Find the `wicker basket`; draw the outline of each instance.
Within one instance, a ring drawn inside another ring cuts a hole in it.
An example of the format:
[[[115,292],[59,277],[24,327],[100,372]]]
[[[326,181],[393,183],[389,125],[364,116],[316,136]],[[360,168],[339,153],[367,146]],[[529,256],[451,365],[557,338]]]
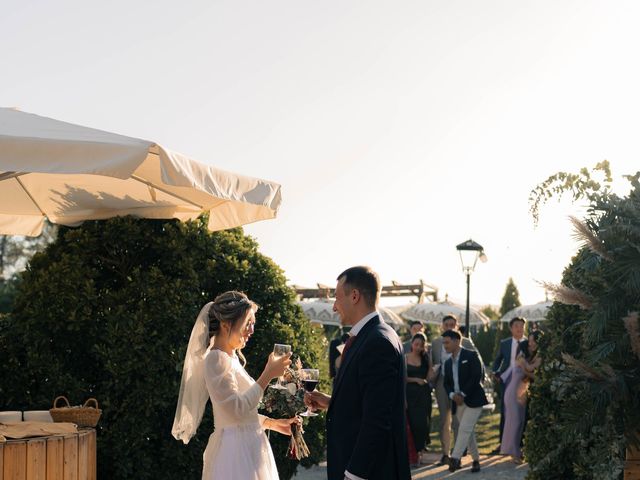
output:
[[[53,403],[53,407],[49,411],[55,423],[56,422],[69,422],[74,423],[78,426],[91,427],[95,427],[97,424],[102,412],[102,410],[98,408],[98,403],[95,398],[91,398],[86,401],[83,406],[79,406],[71,407],[68,400],[65,396],[58,396]],[[65,400],[66,406],[60,407],[57,406],[58,402],[61,399]],[[88,406],[91,402],[96,406]]]

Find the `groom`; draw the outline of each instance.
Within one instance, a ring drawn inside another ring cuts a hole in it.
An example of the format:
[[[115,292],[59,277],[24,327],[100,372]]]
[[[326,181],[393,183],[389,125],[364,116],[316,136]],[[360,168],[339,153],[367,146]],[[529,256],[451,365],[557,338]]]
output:
[[[358,266],[345,270],[338,278],[333,310],[340,314],[342,325],[351,326],[350,337],[345,345],[341,366],[336,377],[332,397],[317,391],[305,394],[305,401],[311,408],[328,409],[326,420],[328,446],[327,451],[327,471],[329,480],[407,480],[411,478],[408,458],[405,410],[405,365],[401,342],[394,330],[381,319],[376,311],[380,290],[379,276],[368,267]]]

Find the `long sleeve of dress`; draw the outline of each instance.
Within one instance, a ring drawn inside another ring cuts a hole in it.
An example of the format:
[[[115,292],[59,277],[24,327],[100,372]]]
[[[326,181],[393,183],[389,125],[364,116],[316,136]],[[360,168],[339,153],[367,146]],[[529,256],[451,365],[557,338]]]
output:
[[[205,372],[208,389],[211,397],[223,412],[225,417],[229,419],[239,418],[240,419],[244,417],[253,410],[257,409],[258,404],[263,394],[263,390],[259,384],[255,382],[244,392],[239,391],[235,373],[232,367],[232,358],[225,353],[217,350],[212,350],[207,357],[205,364]]]

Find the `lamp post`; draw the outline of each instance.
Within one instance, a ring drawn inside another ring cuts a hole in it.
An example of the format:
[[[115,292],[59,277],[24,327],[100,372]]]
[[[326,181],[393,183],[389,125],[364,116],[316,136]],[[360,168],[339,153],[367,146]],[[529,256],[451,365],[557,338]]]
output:
[[[470,239],[456,246],[460,256],[463,269],[463,271],[466,275],[467,284],[466,307],[465,326],[466,330],[465,333],[467,337],[470,337],[469,319],[470,317],[470,276],[476,265],[478,258],[484,263],[487,259],[482,246]]]

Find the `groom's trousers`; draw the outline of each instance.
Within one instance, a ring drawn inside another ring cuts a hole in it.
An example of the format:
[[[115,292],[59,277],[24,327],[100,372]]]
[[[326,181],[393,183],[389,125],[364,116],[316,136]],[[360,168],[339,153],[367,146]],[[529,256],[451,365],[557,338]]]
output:
[[[461,459],[466,448],[474,460],[479,460],[479,454],[476,441],[475,428],[477,422],[482,412],[482,407],[472,408],[464,404],[456,406],[456,417],[459,424],[454,449],[451,456],[457,459]]]

